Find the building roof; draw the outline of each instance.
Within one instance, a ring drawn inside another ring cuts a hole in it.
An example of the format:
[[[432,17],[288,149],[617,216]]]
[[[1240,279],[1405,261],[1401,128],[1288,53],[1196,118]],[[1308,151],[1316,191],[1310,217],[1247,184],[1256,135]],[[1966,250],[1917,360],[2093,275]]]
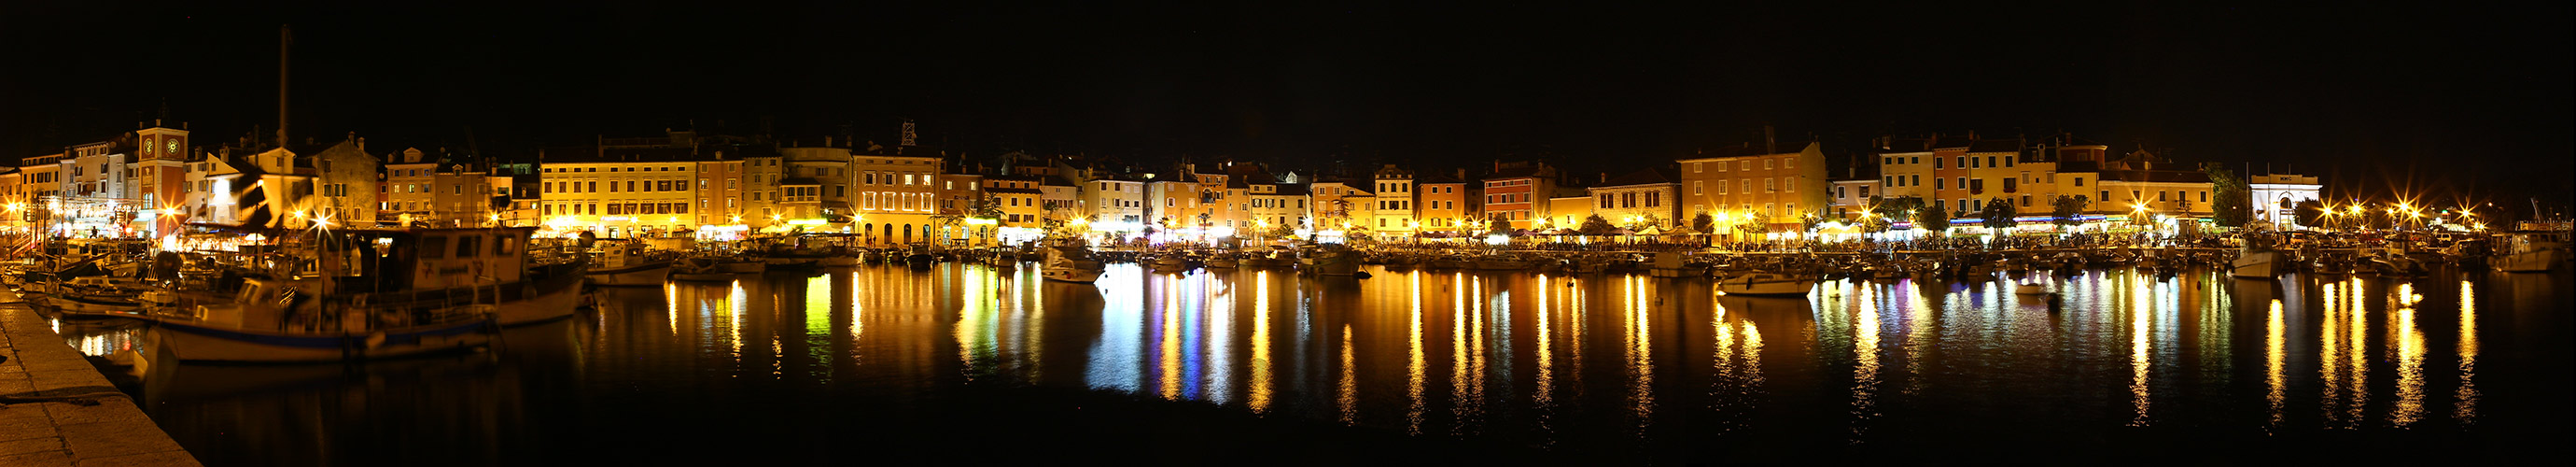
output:
[[[1968,152],[1975,153],[1995,153],[2018,152],[2027,147],[2022,138],[2012,138],[2010,139],[1981,139],[1970,142]]]
[[[1629,173],[1609,180],[1600,184],[1595,188],[1608,188],[1641,185],[1664,184],[1674,184],[1678,177],[1664,168],[1650,168]]]

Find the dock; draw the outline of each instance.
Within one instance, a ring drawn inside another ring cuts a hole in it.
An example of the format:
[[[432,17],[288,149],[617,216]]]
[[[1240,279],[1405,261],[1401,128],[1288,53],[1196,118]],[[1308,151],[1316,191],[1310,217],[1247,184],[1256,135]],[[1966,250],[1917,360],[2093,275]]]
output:
[[[195,466],[202,465],[140,410],[133,398],[117,389],[15,293],[0,289],[0,356],[7,359],[0,362],[0,466],[23,467],[70,466]]]

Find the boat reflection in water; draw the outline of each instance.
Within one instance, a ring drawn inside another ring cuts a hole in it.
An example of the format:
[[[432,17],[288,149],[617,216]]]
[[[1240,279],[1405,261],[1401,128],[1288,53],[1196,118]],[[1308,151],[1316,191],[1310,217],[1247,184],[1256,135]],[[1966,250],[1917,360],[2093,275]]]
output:
[[[2090,453],[2170,444],[2366,452],[2389,445],[2432,452],[2473,446],[2491,457],[2526,454],[2569,430],[2564,404],[2569,275],[2460,273],[2410,281],[2358,278],[2240,281],[2213,270],[2164,279],[2130,270],[2090,271],[2049,281],[2058,298],[2017,294],[2009,280],[1956,283],[1826,281],[1802,298],[1719,295],[1705,278],[1372,270],[1373,279],[1242,269],[1154,275],[1134,265],[1108,265],[1095,285],[1046,281],[1038,270],[944,264],[927,271],[872,266],[837,272],[772,271],[735,280],[595,291],[598,309],[565,321],[508,330],[487,352],[353,365],[258,367],[150,365],[134,384],[156,420],[209,465],[260,465],[833,460],[876,446],[926,446],[888,456],[917,461],[1099,455],[1085,449],[1151,440],[1174,457],[1282,461],[1351,462],[1362,452],[1437,453],[1441,458],[1812,461],[1815,454],[1898,456],[1926,447],[2011,443],[2030,455]],[[93,356],[131,347],[128,328],[64,324],[65,336]],[[956,438],[1011,437],[1009,452],[964,448]]]

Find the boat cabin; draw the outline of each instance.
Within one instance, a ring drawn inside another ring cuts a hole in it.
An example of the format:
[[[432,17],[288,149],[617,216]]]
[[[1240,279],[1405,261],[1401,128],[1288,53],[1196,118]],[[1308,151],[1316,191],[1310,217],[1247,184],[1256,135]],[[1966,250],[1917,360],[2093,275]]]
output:
[[[492,227],[488,228],[424,228],[397,230],[341,230],[332,232],[338,239],[330,243],[331,258],[347,262],[345,268],[355,280],[344,280],[340,283],[352,291],[398,292],[495,285],[522,281],[529,271],[528,240],[535,229],[531,227]]]

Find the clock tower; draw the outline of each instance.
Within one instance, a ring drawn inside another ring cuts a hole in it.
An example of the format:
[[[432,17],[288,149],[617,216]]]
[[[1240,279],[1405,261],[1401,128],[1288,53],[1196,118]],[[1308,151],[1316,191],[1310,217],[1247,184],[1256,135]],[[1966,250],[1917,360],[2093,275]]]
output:
[[[183,160],[187,159],[186,152],[189,147],[189,130],[162,126],[162,122],[155,120],[151,126],[137,131],[139,156],[141,160],[166,159]]]
[[[189,132],[182,123],[181,128],[169,128],[157,119],[150,126],[136,131],[137,158],[133,166],[135,192],[131,195],[148,204],[150,218],[138,219],[140,228],[148,228],[154,237],[169,237],[178,233],[195,206],[188,206],[186,172],[190,149]]]

